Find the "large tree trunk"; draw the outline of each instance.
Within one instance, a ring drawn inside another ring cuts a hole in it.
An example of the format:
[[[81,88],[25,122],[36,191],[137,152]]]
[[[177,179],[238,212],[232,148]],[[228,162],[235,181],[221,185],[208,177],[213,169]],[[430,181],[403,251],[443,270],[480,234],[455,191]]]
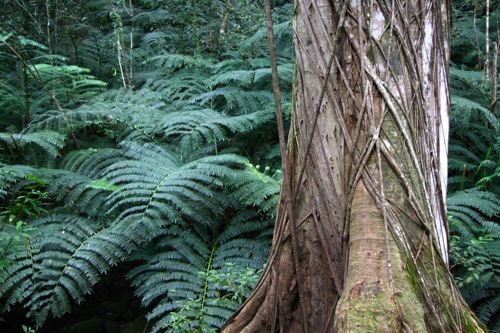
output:
[[[292,127],[289,135],[287,157],[282,162],[291,169],[290,186],[283,186],[272,248],[266,269],[250,298],[227,322],[223,332],[483,332],[455,287],[447,265],[446,199],[448,115],[449,3],[444,0],[296,0],[295,9],[296,56],[297,64]]]

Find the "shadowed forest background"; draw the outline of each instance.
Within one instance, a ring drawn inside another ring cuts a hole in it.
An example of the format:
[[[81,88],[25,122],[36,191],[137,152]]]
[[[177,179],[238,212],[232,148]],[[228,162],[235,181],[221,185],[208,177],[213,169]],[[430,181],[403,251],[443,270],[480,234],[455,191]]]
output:
[[[258,0],[71,1],[67,0],[23,1],[2,1],[0,13],[0,279],[1,332],[215,332],[249,295],[266,261],[272,236],[281,178],[281,168],[263,4]],[[500,8],[500,1],[459,0],[453,2],[451,84],[452,102],[449,156],[448,210],[450,237],[450,264],[456,281],[471,308],[491,332],[500,332],[500,125],[496,104]],[[293,81],[292,1],[272,1],[278,57],[278,66],[285,117],[289,122]]]

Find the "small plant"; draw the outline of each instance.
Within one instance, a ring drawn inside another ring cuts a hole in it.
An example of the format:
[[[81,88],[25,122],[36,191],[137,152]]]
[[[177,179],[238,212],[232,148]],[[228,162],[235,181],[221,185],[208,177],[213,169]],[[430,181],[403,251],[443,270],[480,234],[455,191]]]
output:
[[[46,206],[46,201],[48,198],[48,194],[45,190],[47,183],[39,178],[32,175],[28,175],[26,181],[26,185],[14,194],[8,205],[7,209],[12,216],[19,217],[33,218],[41,216],[47,213],[47,211],[44,207]]]
[[[18,221],[15,226],[9,225],[4,224],[0,230],[0,272],[7,267],[9,267],[13,262],[10,255],[15,255],[17,251],[17,245],[21,244],[24,242],[29,242],[30,237],[28,233],[29,231],[33,230],[22,221]],[[1,273],[0,275],[0,285],[4,282]],[[15,219],[11,216],[8,221]]]
[[[31,327],[23,325],[22,326],[23,332],[28,333],[36,333],[36,330]]]
[[[212,270],[207,273],[203,272],[199,273],[205,275],[207,280],[216,290],[217,297],[220,302],[224,302],[241,304],[248,296],[257,282],[262,270],[258,270],[250,268],[239,268],[233,263],[226,263],[226,270],[220,271]]]

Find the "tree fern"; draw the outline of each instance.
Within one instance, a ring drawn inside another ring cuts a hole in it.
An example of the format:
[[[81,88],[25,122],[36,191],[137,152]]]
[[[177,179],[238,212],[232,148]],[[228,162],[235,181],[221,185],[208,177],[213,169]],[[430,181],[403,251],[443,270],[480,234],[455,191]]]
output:
[[[189,103],[195,103],[204,106],[208,106],[215,105],[220,107],[221,111],[231,114],[245,114],[260,110],[267,110],[272,113],[272,107],[274,100],[270,91],[263,90],[257,91],[246,91],[238,87],[223,87],[210,91],[201,93],[190,98]]]
[[[237,177],[229,183],[234,189],[233,197],[243,204],[248,206],[257,207],[259,211],[265,212],[274,216],[278,201],[278,197],[280,189],[281,172],[278,170],[273,172],[270,167],[265,167],[262,173],[259,165],[255,166],[248,162],[244,171],[241,171]]]
[[[246,168],[236,171],[236,176],[228,180],[223,196],[224,214],[213,215],[209,223],[201,223],[188,219],[163,229],[148,247],[138,252],[133,256],[146,262],[130,272],[129,276],[137,288],[136,293],[141,297],[143,305],[151,309],[148,318],[155,323],[152,331],[184,332],[193,329],[208,332],[217,329],[250,292],[258,277],[258,272],[265,260],[272,235],[273,216],[279,190],[279,175],[270,176],[246,162]],[[254,197],[249,191],[260,191]]]
[[[29,131],[50,130],[54,130],[64,128],[67,119],[72,124],[73,128],[83,131],[88,128],[93,126],[104,131],[100,134],[105,137],[109,134],[113,134],[113,139],[123,139],[131,135],[141,137],[146,140],[150,140],[154,131],[155,125],[161,117],[161,112],[165,108],[165,104],[158,100],[160,95],[148,89],[144,89],[136,92],[131,90],[119,90],[107,93],[94,99],[89,103],[83,105],[78,108],[66,110],[64,114],[56,110],[47,111],[35,117],[28,129]]]
[[[152,66],[157,68],[161,68],[171,73],[176,71],[180,69],[194,67],[207,67],[212,61],[203,58],[179,54],[164,53],[164,54],[157,55],[150,57],[143,62],[143,65],[147,65]]]
[[[275,35],[277,58],[278,63],[282,64],[291,63],[292,49],[293,45],[292,41],[293,37],[293,33],[292,24],[290,20],[292,9],[292,5],[286,5],[281,8],[280,19],[278,24],[275,24],[273,28]],[[240,43],[240,49],[236,52],[227,52],[234,57],[239,53],[244,53],[251,54],[250,58],[255,59],[261,58],[268,59],[269,53],[267,38],[267,29],[262,28],[249,38],[247,38]]]
[[[0,159],[0,200],[4,198],[15,183],[19,182],[25,179],[30,175],[34,174],[35,170],[34,168],[26,165],[11,165],[10,163],[6,163]],[[4,201],[2,205],[7,205]]]
[[[254,89],[270,89],[271,73],[271,68],[259,68],[261,69],[249,70],[235,70],[221,73],[210,78],[208,84],[213,87],[229,85],[233,85],[245,88],[251,87]],[[291,87],[293,68],[292,64],[289,63],[278,66],[278,74],[282,83],[288,83]]]
[[[80,211],[91,216],[99,216],[104,217],[102,212],[106,210],[106,197],[116,188],[107,181],[103,179],[103,170],[110,165],[124,159],[119,150],[109,148],[107,149],[90,149],[72,152],[65,157],[59,169],[39,169],[34,173],[48,184],[47,189],[48,194],[55,200],[54,204],[57,206],[63,206],[68,211]]]
[[[68,59],[50,55],[44,50],[32,55],[32,69],[37,70],[49,89],[65,104],[63,111],[54,109],[50,101],[37,90],[31,77],[29,123],[19,121],[20,136],[33,137],[40,133],[58,132],[61,144],[69,136],[67,121],[78,138],[81,150],[72,145],[54,146],[53,155],[43,168],[20,167],[15,176],[10,166],[2,165],[0,192],[8,202],[12,197],[12,190],[22,189],[30,173],[44,182],[44,190],[48,196],[43,217],[24,221],[35,230],[28,231],[29,246],[22,242],[16,245],[20,250],[8,253],[16,263],[1,273],[0,298],[7,308],[21,303],[40,327],[48,316],[61,315],[83,299],[103,274],[117,261],[143,259],[142,264],[129,274],[157,329],[173,330],[174,325],[188,325],[186,318],[201,329],[216,329],[247,295],[265,260],[272,235],[273,216],[279,189],[278,156],[275,143],[273,102],[270,86],[269,62],[257,48],[249,51],[231,46],[237,33],[227,39],[203,41],[208,27],[217,23],[202,20],[200,16],[207,8],[196,9],[200,31],[193,39],[201,50],[218,44],[232,47],[234,55],[226,51],[218,60],[172,53],[176,42],[182,43],[191,55],[195,45],[176,36],[165,36],[166,30],[155,30],[143,36],[141,30],[151,23],[139,6],[160,6],[159,2],[137,4],[133,42],[142,41],[141,48],[134,49],[134,64],[142,63],[140,72],[135,68],[133,88],[115,90],[97,94],[103,86],[100,82],[94,83],[86,70],[68,65]],[[114,67],[108,39],[110,31],[83,31],[75,26],[77,34],[69,59],[77,65],[108,70]],[[292,66],[283,53],[280,67],[285,100],[291,90]],[[109,2],[89,3],[99,13],[88,20],[102,20],[104,25],[111,23],[102,13]],[[270,167],[261,170],[246,158]],[[22,91],[10,99],[15,100],[27,96]],[[170,12],[164,22],[179,18]],[[12,88],[19,84],[13,79],[7,82]],[[255,148],[256,140],[266,142]],[[219,1],[217,5],[224,9],[225,2]],[[174,6],[170,0],[162,5]],[[12,125],[10,118],[4,127]]]
[[[482,191],[475,189],[470,189],[451,194],[448,203],[448,208],[449,214],[454,222],[459,223],[465,228],[476,232],[483,229],[485,233],[489,233],[488,226],[492,226],[494,223],[489,220],[500,213],[500,198],[493,193]]]

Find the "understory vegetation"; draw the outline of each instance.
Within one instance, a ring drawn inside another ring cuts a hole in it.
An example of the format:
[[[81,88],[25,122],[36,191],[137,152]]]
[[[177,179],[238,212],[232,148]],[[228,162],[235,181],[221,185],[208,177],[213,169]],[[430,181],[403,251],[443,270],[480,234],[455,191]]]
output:
[[[247,298],[257,280],[268,255],[280,187],[281,167],[263,5],[257,0],[227,1],[145,0],[83,1],[62,0],[51,2],[6,1],[0,28],[0,288],[0,305],[4,311],[21,309],[27,327],[42,328],[48,318],[62,316],[83,301],[101,279],[122,261],[133,263],[126,279],[146,310],[151,332],[216,332],[230,314]],[[476,316],[494,332],[500,332],[500,126],[495,99],[499,86],[495,80],[494,45],[498,40],[500,1],[491,1],[489,10],[477,1],[455,1],[451,71],[452,105],[449,156],[449,197],[450,263],[457,283]],[[275,0],[273,4],[280,80],[285,117],[290,113],[293,77],[292,2]],[[490,23],[490,31],[486,31],[486,17]]]

